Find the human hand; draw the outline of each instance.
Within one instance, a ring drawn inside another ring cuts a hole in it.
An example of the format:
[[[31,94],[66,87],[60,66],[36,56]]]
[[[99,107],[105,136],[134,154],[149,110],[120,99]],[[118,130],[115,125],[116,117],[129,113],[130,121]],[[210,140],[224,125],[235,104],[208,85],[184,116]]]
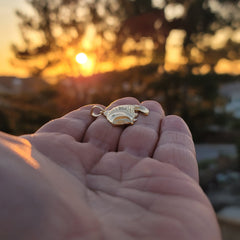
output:
[[[90,114],[91,106],[85,106],[45,125],[34,134],[23,136],[19,138],[3,135],[2,147],[4,156],[7,161],[0,161],[1,191],[6,193],[0,198],[0,204],[5,206],[0,223],[0,236],[4,236],[6,240],[10,239],[39,240],[73,240],[82,239],[90,240],[107,239],[112,240],[159,239],[168,240],[172,239],[185,240],[217,240],[221,239],[215,215],[211,205],[198,184],[198,171],[194,147],[190,131],[182,119],[176,116],[165,116],[161,107],[157,102],[151,101],[141,103],[151,111],[148,117],[139,114],[137,122],[133,126],[123,127],[113,127],[102,115],[95,120]],[[111,107],[124,104],[140,104],[135,98],[124,98],[114,102]]]

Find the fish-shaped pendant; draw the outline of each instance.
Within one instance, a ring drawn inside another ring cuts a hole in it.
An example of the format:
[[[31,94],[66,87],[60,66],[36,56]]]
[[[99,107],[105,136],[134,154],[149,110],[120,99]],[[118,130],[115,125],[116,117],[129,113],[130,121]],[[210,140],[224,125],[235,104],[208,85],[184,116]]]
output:
[[[138,113],[139,112],[143,113],[144,115],[148,115],[149,113],[149,109],[144,106],[140,105],[120,105],[108,110],[96,105],[92,107],[91,114],[92,116],[97,117],[101,115],[105,116],[110,123],[117,126],[118,125],[122,125],[129,124],[133,125],[137,119]],[[100,111],[99,113],[93,112],[96,110],[94,109],[99,109]]]

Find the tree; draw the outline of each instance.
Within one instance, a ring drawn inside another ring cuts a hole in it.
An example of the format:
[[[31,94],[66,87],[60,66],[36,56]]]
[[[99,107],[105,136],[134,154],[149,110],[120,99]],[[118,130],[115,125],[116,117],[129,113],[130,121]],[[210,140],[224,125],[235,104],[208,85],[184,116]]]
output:
[[[64,66],[64,71],[70,73],[77,73],[73,61],[75,51],[87,51],[96,58],[96,63],[107,61],[115,62],[117,67],[120,57],[124,56],[147,57],[164,66],[166,58],[166,50],[167,40],[172,30],[176,29],[181,30],[184,36],[181,46],[182,55],[186,60],[176,69],[190,72],[198,70],[205,64],[212,72],[216,63],[223,55],[231,59],[236,59],[240,55],[234,52],[239,50],[239,42],[233,42],[231,37],[223,48],[215,48],[205,39],[213,37],[218,30],[228,26],[233,30],[239,27],[240,6],[239,1],[221,0],[168,0],[163,1],[147,0],[26,0],[35,12],[31,17],[21,11],[16,12],[21,21],[20,27],[25,46],[12,45],[17,58],[22,62],[27,62],[30,70],[34,75],[39,75],[51,67],[59,65]],[[89,31],[93,36],[87,41],[85,36],[89,37]]]
[[[21,62],[27,62],[27,66],[32,74],[36,75],[40,75],[46,70],[59,64],[65,67],[64,71],[69,72],[75,72],[73,58],[77,51],[82,51],[87,48],[89,53],[94,52],[99,61],[103,58],[109,48],[109,45],[112,41],[114,29],[119,25],[118,21],[122,14],[118,1],[112,1],[94,0],[90,1],[80,0],[26,0],[28,4],[33,8],[33,15],[28,15],[21,11],[15,12],[20,19],[20,28],[24,42],[24,46],[11,45],[17,59]],[[89,29],[95,33],[96,38],[93,38],[90,49],[83,44],[83,39],[86,35]],[[116,12],[117,17],[113,16]]]
[[[84,25],[80,21],[77,15],[76,1],[66,0],[26,0],[31,6],[34,12],[31,16],[26,14],[22,11],[17,11],[16,14],[21,19],[20,28],[25,45],[26,46],[20,47],[13,45],[12,47],[15,54],[18,59],[28,62],[31,73],[35,75],[40,75],[42,71],[62,61],[66,64],[68,60],[65,56],[66,45],[70,46],[81,39],[84,31]]]

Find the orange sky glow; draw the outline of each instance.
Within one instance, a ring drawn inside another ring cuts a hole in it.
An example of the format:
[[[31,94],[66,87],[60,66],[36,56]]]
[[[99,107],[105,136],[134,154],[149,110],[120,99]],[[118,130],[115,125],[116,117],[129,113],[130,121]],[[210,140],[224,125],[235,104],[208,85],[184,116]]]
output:
[[[91,39],[96,38],[90,28],[88,38],[83,40],[79,49],[66,49],[66,55],[71,59],[69,65],[60,65],[53,69],[48,70],[46,74],[52,76],[63,72],[72,75],[90,75],[94,73],[115,70],[113,69],[121,70],[138,65],[144,65],[150,63],[152,59],[151,52],[154,46],[152,40],[149,38],[144,40],[144,42],[137,43],[132,39],[128,39],[123,47],[123,51],[131,50],[131,48],[142,48],[146,50],[146,53],[144,57],[138,58],[130,55],[113,61],[101,61],[101,64],[97,59],[97,50],[91,49],[94,45],[96,49],[99,47],[96,39],[96,44],[92,44]],[[25,0],[14,0],[8,1],[4,0],[0,0],[1,6],[0,11],[2,18],[0,24],[0,32],[1,36],[0,43],[0,75],[13,75],[21,77],[25,77],[29,74],[25,70],[12,65],[10,62],[15,62],[13,54],[11,51],[10,47],[12,43],[22,43],[21,36],[18,27],[18,20],[14,12],[15,9],[25,9],[26,12],[31,11],[29,6],[25,2]],[[187,64],[188,60],[182,55],[182,44],[185,36],[183,31],[179,30],[172,30],[167,41],[165,63],[165,70],[176,70],[182,65]],[[238,43],[240,43],[240,29],[236,31],[232,31],[230,27],[219,30],[214,37],[208,36],[202,44],[210,44],[214,48],[220,48],[225,45],[229,38]],[[240,59],[233,61],[227,60],[224,56],[215,64],[215,71],[218,73],[240,74]],[[83,52],[87,54],[87,61],[80,64],[76,62],[76,56],[79,52]],[[205,63],[198,69],[196,69],[196,73],[200,73],[204,74],[208,72],[210,68]],[[191,52],[193,58],[201,59],[201,56],[196,49]],[[41,64],[41,60],[39,60],[39,64]]]

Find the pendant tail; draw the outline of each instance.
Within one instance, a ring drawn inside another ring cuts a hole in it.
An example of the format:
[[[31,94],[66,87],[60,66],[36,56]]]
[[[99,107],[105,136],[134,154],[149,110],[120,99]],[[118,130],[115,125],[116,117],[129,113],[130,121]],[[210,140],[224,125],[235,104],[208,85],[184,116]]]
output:
[[[149,109],[144,106],[140,105],[134,105],[134,110],[137,111],[138,111],[144,114],[144,115],[148,115],[149,113]]]

